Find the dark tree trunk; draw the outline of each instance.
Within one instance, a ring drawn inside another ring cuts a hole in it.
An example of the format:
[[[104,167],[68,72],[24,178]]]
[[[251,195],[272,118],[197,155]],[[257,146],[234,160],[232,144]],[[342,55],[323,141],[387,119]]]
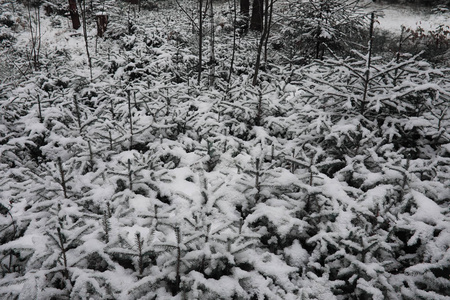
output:
[[[103,35],[107,28],[108,20],[108,15],[97,15],[97,36],[99,37],[103,37]]]
[[[77,3],[76,0],[69,0],[69,10],[72,22],[73,28],[73,29],[77,29],[81,27],[80,19],[77,7]]]
[[[236,47],[236,26],[233,26],[233,42],[232,55],[231,59],[229,72],[228,79],[228,86],[230,85],[232,73],[233,73],[233,69],[235,57]],[[237,16],[237,7],[236,9],[237,4],[237,0],[233,0],[234,10],[234,18],[233,23],[236,24]]]
[[[245,16],[248,17],[249,17],[250,9],[250,0],[240,0],[240,13]]]
[[[209,63],[210,67],[209,80],[209,86],[213,86],[214,85],[215,77],[215,63],[216,65],[215,56],[215,36],[214,11],[213,0],[209,0],[209,4],[210,6],[209,10],[210,16],[209,14],[211,30],[210,31],[210,44]]]
[[[263,27],[263,13],[264,15],[263,6],[263,0],[254,0],[253,3],[251,20],[250,25],[250,29],[260,31],[262,31]]]
[[[202,64],[202,54],[203,48],[202,50],[203,40],[203,15],[202,17],[203,11],[202,13],[203,5],[203,0],[200,0],[199,3],[198,13],[199,15],[199,27],[198,25],[199,31],[199,36],[198,45],[199,49],[198,64],[197,68],[198,70],[198,76],[197,80],[199,86],[201,82]]]

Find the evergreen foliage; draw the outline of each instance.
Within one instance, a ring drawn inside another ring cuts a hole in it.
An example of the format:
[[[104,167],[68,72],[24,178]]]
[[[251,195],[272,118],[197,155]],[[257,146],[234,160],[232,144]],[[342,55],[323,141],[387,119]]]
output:
[[[93,69],[89,70],[83,37],[71,29],[53,28],[49,20],[64,20],[62,15],[40,16],[50,32],[57,31],[68,44],[53,50],[43,35],[40,68],[0,82],[0,299],[437,299],[448,299],[450,289],[449,270],[450,223],[448,202],[450,193],[450,70],[430,64],[418,55],[400,53],[391,60],[377,55],[372,46],[348,48],[348,43],[337,45],[342,36],[352,37],[342,26],[358,17],[336,1],[320,1],[345,15],[340,21],[311,1],[293,11],[299,19],[286,18],[287,22],[315,21],[298,27],[302,41],[320,24],[329,35],[310,35],[311,41],[327,47],[315,61],[295,48],[295,55],[302,60],[286,59],[287,48],[269,52],[268,62],[261,69],[257,86],[251,83],[256,46],[252,32],[239,38],[232,67],[230,53],[232,33],[205,26],[205,30],[216,30],[216,60],[214,85],[205,74],[197,84],[198,37],[187,14],[169,9],[146,11],[131,3],[110,1],[86,3],[88,16],[99,10],[111,12],[105,37],[96,39],[88,29]],[[216,18],[233,27],[228,5],[216,6]],[[276,34],[289,36],[291,27],[274,28]],[[13,44],[17,57],[24,53],[21,44]],[[203,47],[206,58],[209,47]],[[367,42],[374,37],[371,30]]]

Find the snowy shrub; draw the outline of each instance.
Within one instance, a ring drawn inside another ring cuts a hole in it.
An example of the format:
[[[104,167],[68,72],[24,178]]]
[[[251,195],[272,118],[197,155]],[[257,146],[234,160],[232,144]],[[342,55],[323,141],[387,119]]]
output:
[[[283,17],[279,20],[286,25],[281,28],[279,39],[291,57],[291,60],[298,60],[294,57],[300,52],[302,57],[317,59],[322,59],[325,53],[329,50],[340,53],[345,53],[348,48],[349,42],[355,40],[363,31],[366,20],[360,1],[341,1],[327,0],[325,1],[319,1],[297,2],[299,1],[286,2],[282,8],[284,11]]]
[[[251,33],[239,37],[233,46],[233,31],[216,34],[216,60],[214,85],[205,74],[198,83],[197,32],[184,12],[167,9],[140,12],[135,4],[92,1],[92,12],[108,10],[111,16],[106,38],[94,41],[92,28],[87,31],[93,59],[92,80],[87,69],[83,38],[62,28],[52,28],[43,16],[45,29],[55,42],[54,49],[43,42],[41,71],[27,71],[0,84],[0,298],[5,299],[390,299],[446,299],[449,292],[449,156],[449,70],[439,69],[416,56],[403,54],[391,60],[375,56],[373,46],[342,58],[337,53],[349,53],[346,44],[333,44],[347,32],[332,13],[343,6],[332,1],[322,3],[332,5],[322,17],[331,22],[318,41],[317,25],[324,24],[315,1],[304,4],[310,24],[302,24],[300,38],[313,44],[341,49],[331,57],[319,54],[323,60],[300,66],[294,60],[304,55],[294,48],[288,60],[279,53],[269,54],[256,85],[251,85],[255,52],[255,36]],[[344,22],[360,15],[353,11],[344,11]],[[289,28],[282,31],[276,25],[273,33],[287,37]],[[29,64],[24,57],[15,68]],[[203,57],[208,57],[209,47],[204,47]],[[195,9],[194,3],[186,3],[186,8]],[[229,54],[235,49],[233,64]],[[203,69],[210,69],[205,59]]]

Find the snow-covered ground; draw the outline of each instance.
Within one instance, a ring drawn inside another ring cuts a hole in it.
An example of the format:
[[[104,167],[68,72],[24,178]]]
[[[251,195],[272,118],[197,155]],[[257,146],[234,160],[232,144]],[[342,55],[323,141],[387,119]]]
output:
[[[402,25],[408,28],[416,29],[419,26],[425,30],[429,30],[437,28],[439,25],[450,26],[450,12],[440,13],[432,13],[432,8],[413,8],[400,5],[396,5],[384,3],[374,3],[372,2],[368,4],[367,10],[368,12],[375,11],[378,16],[377,20],[378,22],[377,27],[396,33],[400,33]]]
[[[88,24],[88,38],[94,73],[90,76],[82,28],[71,30],[69,19],[59,16],[41,18],[41,70],[13,76],[22,69],[29,70],[30,34],[25,24],[15,34],[15,47],[26,54],[7,57],[5,76],[10,76],[12,84],[2,84],[0,70],[0,299],[124,299],[189,299],[328,299],[445,299],[450,292],[448,274],[450,241],[449,190],[450,114],[446,101],[450,98],[450,70],[435,69],[420,57],[386,61],[363,54],[346,59],[335,56],[302,67],[281,59],[260,69],[258,85],[252,84],[256,34],[243,35],[234,48],[232,33],[225,30],[214,41],[218,64],[203,64],[203,77],[197,69],[197,35],[180,10],[143,11],[130,23],[130,7],[112,1],[108,30],[115,35],[96,40],[95,22]],[[424,12],[387,5],[371,4],[370,8],[380,13],[377,27],[400,33],[401,25],[416,28],[418,21],[423,28],[430,17]],[[439,25],[440,16],[433,16],[429,28]],[[208,70],[214,70],[215,84],[210,83]],[[209,50],[204,47],[205,61]]]

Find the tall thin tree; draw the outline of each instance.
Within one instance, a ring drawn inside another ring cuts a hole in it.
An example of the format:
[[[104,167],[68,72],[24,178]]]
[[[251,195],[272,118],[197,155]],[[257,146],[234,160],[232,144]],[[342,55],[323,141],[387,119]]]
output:
[[[263,47],[269,34],[269,30],[271,25],[269,21],[269,17],[271,14],[270,10],[272,10],[273,6],[274,0],[264,0],[264,14],[263,30],[259,41],[256,58],[254,74],[252,85],[256,86],[258,82],[258,76],[261,64],[261,56]]]
[[[87,30],[86,11],[86,0],[82,0],[82,2],[80,2],[80,9],[82,14],[83,26],[83,35],[85,43],[86,52],[88,61],[88,64],[90,72],[90,77],[91,81],[93,77],[92,70],[92,62],[89,50],[88,39]]]
[[[198,43],[199,52],[198,57],[198,67],[197,65],[198,71],[198,84],[199,86],[201,82],[202,64],[202,54],[203,48],[202,50],[203,42],[203,17],[202,13],[203,5],[203,0],[199,0],[198,15],[199,13],[199,24],[198,28],[199,32]]]
[[[231,77],[233,70],[235,57],[236,51],[236,26],[233,26],[233,44],[231,60],[230,65],[229,73],[227,83],[228,81],[228,85],[229,85],[231,81]],[[236,1],[238,0],[233,0],[233,9],[234,13],[233,20],[234,18],[233,23],[236,24],[237,16],[237,8]]]
[[[33,62],[32,66],[35,70],[39,69],[40,52],[41,44],[41,31],[40,8],[40,3],[39,2],[35,3],[29,3],[27,7],[29,27],[30,27],[31,39],[30,62]],[[34,10],[32,13],[32,7]],[[35,23],[35,26],[32,24]]]
[[[369,87],[370,76],[371,62],[372,58],[373,40],[373,34],[375,18],[374,12],[372,12],[371,17],[369,33],[368,52],[367,56],[366,67],[363,85],[364,83],[363,97],[362,102],[360,107],[361,113],[362,114],[364,114],[366,109],[367,95]]]
[[[210,45],[209,62],[210,66],[209,75],[209,85],[211,88],[214,84],[215,78],[215,32],[214,13],[213,6],[213,0],[209,1],[210,8],[209,6],[210,27]]]

